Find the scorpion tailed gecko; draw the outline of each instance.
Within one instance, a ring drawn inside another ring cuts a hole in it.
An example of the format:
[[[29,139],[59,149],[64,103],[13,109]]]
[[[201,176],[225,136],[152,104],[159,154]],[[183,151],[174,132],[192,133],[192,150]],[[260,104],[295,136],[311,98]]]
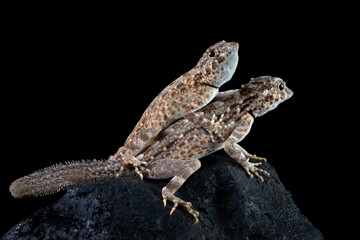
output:
[[[251,178],[255,174],[263,183],[263,178],[259,173],[269,176],[266,171],[258,168],[261,162],[252,163],[248,159],[267,160],[250,154],[238,144],[249,132],[255,118],[260,116],[274,109],[281,103],[290,98],[293,94],[282,79],[276,77],[264,76],[253,79],[238,90],[232,90],[220,93],[213,102],[197,112],[212,121],[219,118],[222,126],[218,132],[222,137],[215,136],[215,141],[211,141],[209,132],[186,119],[181,119],[159,134],[153,142],[136,157],[140,160],[146,162],[147,166],[141,166],[139,170],[145,178],[158,179],[172,178],[168,184],[162,189],[162,195],[164,206],[169,201],[174,203],[170,213],[171,215],[179,204],[184,206],[195,219],[196,224],[198,221],[199,213],[191,208],[192,204],[174,196],[175,192],[182,186],[189,176],[199,169],[201,165],[199,159],[223,148],[228,154],[244,168]],[[78,185],[117,178],[119,170],[125,164],[121,161],[78,161],[55,165],[35,172],[19,179],[11,184],[10,191],[14,197],[33,196],[40,196],[56,192],[68,186]],[[137,175],[133,166],[131,170],[124,171],[122,175],[129,174]]]
[[[114,155],[109,158],[111,160],[123,160],[124,166],[119,173],[120,175],[126,166],[134,166],[136,171],[142,179],[144,175],[139,171],[139,167],[148,164],[144,161],[139,161],[136,157],[139,153],[147,147],[160,132],[177,120],[183,117],[203,127],[209,132],[211,137],[214,132],[216,135],[219,128],[219,122],[212,122],[196,114],[195,111],[208,104],[219,92],[219,87],[231,79],[237,66],[238,60],[238,43],[221,41],[208,48],[194,68],[178,78],[165,88],[152,102],[145,111],[137,124],[123,145]]]

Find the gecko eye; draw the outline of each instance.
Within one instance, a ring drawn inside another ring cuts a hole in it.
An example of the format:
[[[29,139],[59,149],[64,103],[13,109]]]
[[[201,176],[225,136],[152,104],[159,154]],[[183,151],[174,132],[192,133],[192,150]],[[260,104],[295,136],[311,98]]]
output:
[[[210,51],[208,54],[208,55],[210,58],[214,58],[216,55],[215,51]]]
[[[283,83],[280,83],[278,87],[280,91],[283,91],[285,87]]]

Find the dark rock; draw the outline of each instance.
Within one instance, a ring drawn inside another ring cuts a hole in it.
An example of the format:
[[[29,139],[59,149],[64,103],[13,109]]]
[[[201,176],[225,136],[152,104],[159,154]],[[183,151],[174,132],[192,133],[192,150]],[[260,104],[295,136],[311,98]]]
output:
[[[200,212],[199,223],[194,225],[194,219],[183,207],[179,206],[172,216],[168,216],[173,203],[169,203],[164,209],[160,191],[170,180],[146,180],[142,181],[137,177],[129,177],[77,187],[70,187],[62,198],[50,206],[44,207],[21,222],[4,235],[2,239],[155,239],[304,239],[323,239],[321,233],[302,215],[276,174],[275,170],[267,163],[261,166],[270,173],[270,178],[265,178],[265,182],[261,183],[259,179],[249,178],[245,171],[230,158],[218,156],[210,156],[202,160],[202,168],[192,175],[176,194],[181,198],[192,203],[194,209]]]

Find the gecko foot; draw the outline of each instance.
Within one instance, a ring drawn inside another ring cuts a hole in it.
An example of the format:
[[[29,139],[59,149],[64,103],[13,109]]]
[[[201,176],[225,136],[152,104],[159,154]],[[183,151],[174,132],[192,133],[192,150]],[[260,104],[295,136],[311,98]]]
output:
[[[199,215],[199,212],[192,209],[192,205],[190,202],[186,202],[174,196],[173,198],[169,197],[171,198],[164,197],[163,199],[164,207],[166,206],[167,200],[171,201],[175,204],[174,205],[170,212],[170,215],[172,215],[175,210],[176,209],[178,205],[180,205],[186,208],[191,215],[195,218],[195,220],[194,224],[196,224],[200,221],[198,219]]]
[[[215,114],[213,114],[211,121],[211,127],[210,127],[206,130],[209,132],[210,138],[213,141],[211,142],[215,142],[214,134],[224,141],[225,140],[220,132],[221,132],[222,129],[225,128],[229,127],[235,123],[233,122],[229,122],[231,123],[224,124],[223,121],[224,114],[221,115],[219,119],[215,122],[216,117],[217,118]]]
[[[221,123],[222,119],[224,115],[223,113],[220,118],[216,123],[215,120],[217,118],[215,114],[213,114],[211,121],[212,127],[210,128],[209,126],[206,130],[208,131],[210,138],[212,142],[215,142],[214,134],[220,137],[219,134],[219,130],[222,128]]]
[[[247,173],[250,177],[251,178],[253,178],[253,174],[261,180],[261,182],[265,182],[264,181],[263,177],[257,172],[260,172],[264,174],[268,177],[271,175],[266,171],[262,169],[255,167],[260,165],[263,163],[252,163],[248,161],[247,162],[244,167]]]
[[[214,134],[219,137],[222,138],[221,134],[218,132],[224,127],[221,125],[224,114],[221,115],[219,119],[215,122],[216,117],[217,118],[215,114],[213,114],[211,121],[212,127],[206,130],[209,132],[210,138],[213,141],[211,142],[215,142],[214,138]]]
[[[144,167],[143,166],[147,167],[148,165],[148,163],[143,161],[140,161],[136,158],[132,156],[131,157],[126,159],[125,157],[123,160],[123,165],[120,170],[120,171],[117,175],[117,177],[121,175],[126,167],[130,165],[132,165],[134,168],[135,172],[139,175],[141,179],[143,179],[143,175],[141,171],[139,169],[140,167],[143,171]]]

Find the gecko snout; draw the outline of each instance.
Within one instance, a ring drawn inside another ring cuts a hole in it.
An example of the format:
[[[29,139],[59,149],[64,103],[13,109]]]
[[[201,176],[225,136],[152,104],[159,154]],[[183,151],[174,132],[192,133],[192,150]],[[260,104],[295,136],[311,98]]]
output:
[[[236,42],[229,42],[228,45],[229,43],[229,48],[238,49],[239,48],[239,44]]]

